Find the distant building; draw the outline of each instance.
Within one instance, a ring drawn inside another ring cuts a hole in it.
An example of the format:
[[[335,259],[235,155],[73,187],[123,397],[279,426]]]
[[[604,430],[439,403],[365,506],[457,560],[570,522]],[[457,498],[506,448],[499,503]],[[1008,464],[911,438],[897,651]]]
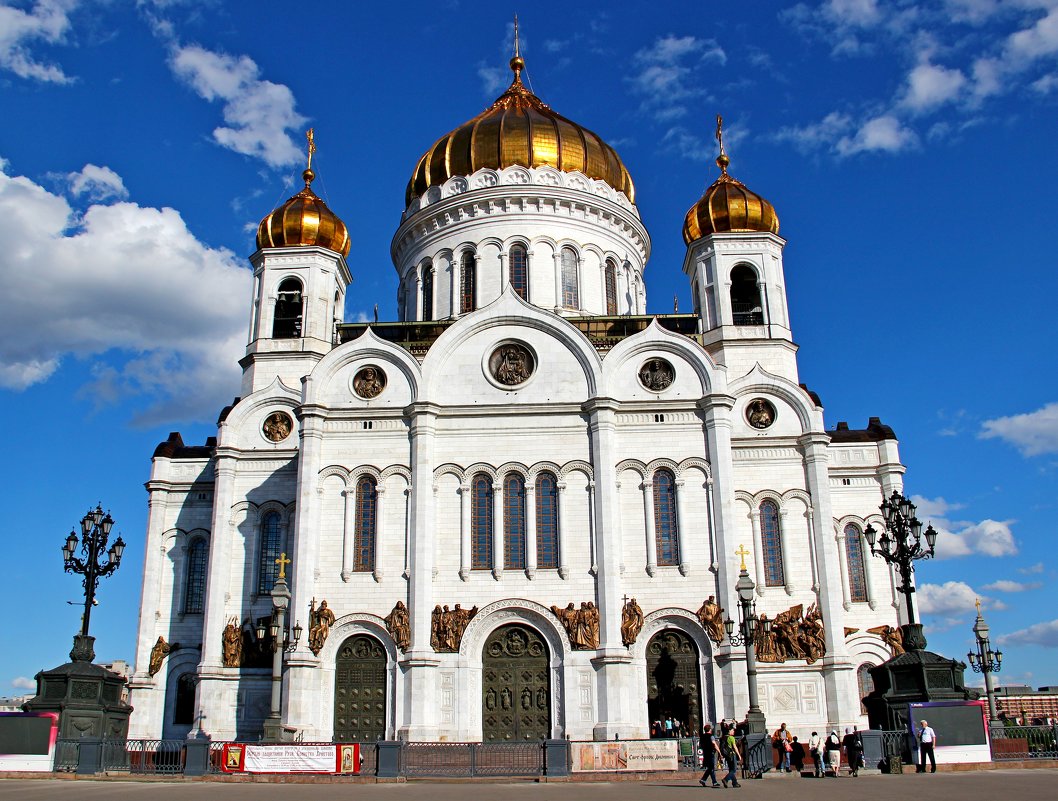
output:
[[[131,674],[130,666],[126,660],[115,660],[109,663],[102,663],[100,666],[123,677],[127,680]],[[127,684],[122,687],[121,701],[128,704],[129,696],[129,689]]]
[[[32,698],[33,694],[11,697],[0,697],[0,712],[22,712],[22,704]]]
[[[1009,685],[996,688],[995,693],[997,713],[1000,718],[1015,720],[1022,725],[1052,725],[1058,722],[1058,686],[1042,686],[1037,691],[1026,685]]]

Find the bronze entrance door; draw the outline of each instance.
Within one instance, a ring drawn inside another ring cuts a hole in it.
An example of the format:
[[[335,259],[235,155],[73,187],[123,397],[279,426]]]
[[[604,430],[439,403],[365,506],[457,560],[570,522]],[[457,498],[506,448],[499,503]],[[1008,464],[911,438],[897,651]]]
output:
[[[699,656],[697,648],[688,635],[676,630],[668,629],[660,632],[651,639],[646,649],[647,659],[648,708],[650,722],[663,721],[670,717],[683,724],[692,736],[701,732],[701,706]]]
[[[333,739],[338,742],[372,742],[386,738],[386,681],[387,663],[386,654],[381,644],[371,636],[355,635],[344,641],[338,651],[335,666],[334,727]]]
[[[482,742],[503,742],[547,739],[550,735],[550,698],[548,649],[541,636],[534,630],[522,625],[509,625],[497,629],[488,639],[483,650],[482,691]]]

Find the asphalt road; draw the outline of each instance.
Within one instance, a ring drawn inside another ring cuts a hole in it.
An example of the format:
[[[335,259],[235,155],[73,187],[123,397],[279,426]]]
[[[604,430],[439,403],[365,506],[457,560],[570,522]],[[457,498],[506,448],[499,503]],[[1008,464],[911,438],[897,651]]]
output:
[[[303,799],[314,801],[420,801],[495,801],[498,797],[506,801],[622,801],[626,799],[676,801],[715,796],[786,801],[881,801],[910,796],[915,801],[993,801],[997,799],[1056,798],[1058,770],[1035,769],[927,774],[868,775],[852,778],[813,780],[790,775],[743,782],[741,789],[701,789],[691,777],[655,782],[579,783],[456,783],[413,782],[388,784],[328,784],[125,781],[101,780],[0,780],[0,798],[22,801],[148,799],[155,801],[209,800],[214,801],[297,801]]]

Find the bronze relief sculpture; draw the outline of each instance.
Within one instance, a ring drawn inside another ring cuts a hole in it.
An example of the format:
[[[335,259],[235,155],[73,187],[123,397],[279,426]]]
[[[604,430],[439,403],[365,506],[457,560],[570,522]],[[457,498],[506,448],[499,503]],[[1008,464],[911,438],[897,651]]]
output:
[[[599,648],[599,634],[600,624],[599,611],[593,602],[581,602],[580,609],[576,609],[573,603],[569,603],[566,608],[561,609],[556,606],[550,608],[566,630],[573,650],[593,650]]]
[[[757,429],[765,429],[769,427],[774,423],[776,415],[775,407],[768,401],[762,398],[755,398],[747,405],[745,417],[750,426]]]
[[[150,676],[156,675],[160,670],[165,657],[180,646],[176,644],[171,645],[166,642],[164,636],[159,636],[150,653],[148,672]]]
[[[262,426],[262,432],[269,441],[278,443],[286,439],[291,433],[293,426],[293,421],[289,414],[280,410],[269,415],[265,420]]]
[[[457,652],[464,632],[471,619],[477,614],[478,608],[475,606],[470,609],[463,609],[460,604],[456,604],[454,608],[435,606],[432,614],[431,645],[436,652]]]
[[[758,625],[754,638],[758,661],[780,663],[790,660],[804,660],[811,665],[826,653],[825,635],[821,614],[817,604],[812,604],[806,611],[800,603],[774,616],[771,625],[771,630],[765,634],[764,626]],[[762,615],[760,619],[765,620],[767,616]]]
[[[222,633],[222,658],[224,667],[240,667],[242,662],[242,633],[239,623],[238,617],[231,617]]]
[[[621,627],[622,641],[625,646],[629,646],[635,643],[639,634],[642,630],[644,623],[644,613],[634,597],[626,601],[622,611],[622,623]]]
[[[318,656],[324,645],[329,634],[330,628],[336,621],[333,611],[329,609],[326,600],[322,600],[318,609],[316,608],[314,598],[310,604],[308,645],[314,655]]]
[[[528,380],[535,370],[535,359],[529,349],[523,344],[510,342],[502,344],[494,350],[489,359],[489,369],[491,374],[496,381],[506,386],[515,386]]]
[[[900,628],[887,625],[869,628],[868,632],[879,636],[891,650],[894,656],[900,655],[906,651],[903,646],[902,633]]]
[[[353,390],[359,397],[370,400],[380,395],[386,386],[386,375],[380,368],[374,365],[369,365],[360,369],[355,375],[353,381]]]
[[[646,389],[657,392],[665,391],[674,381],[674,368],[668,361],[658,358],[651,358],[640,369],[638,375],[640,382]]]
[[[407,607],[402,601],[398,601],[393,609],[385,619],[386,626],[397,648],[402,651],[406,651],[410,643],[410,621]]]
[[[725,634],[723,619],[724,609],[715,602],[715,596],[710,595],[696,613],[698,620],[712,642],[718,645],[723,641]]]

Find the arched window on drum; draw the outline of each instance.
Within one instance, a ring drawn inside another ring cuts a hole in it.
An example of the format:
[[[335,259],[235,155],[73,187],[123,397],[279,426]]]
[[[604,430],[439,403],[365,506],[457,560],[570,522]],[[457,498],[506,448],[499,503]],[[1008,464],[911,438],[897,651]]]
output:
[[[528,259],[526,247],[521,244],[513,244],[509,252],[509,281],[515,292],[524,300],[528,300],[529,279],[528,274]]]
[[[463,252],[460,258],[460,313],[472,312],[476,307],[476,277],[475,272],[476,260],[472,251],[467,250]]]
[[[617,301],[617,267],[614,259],[607,259],[604,268],[604,277],[606,314],[612,316],[618,314]]]
[[[431,261],[426,261],[422,268],[422,320],[434,320],[434,271]]]
[[[576,252],[570,247],[563,247],[560,252],[561,270],[561,287],[562,291],[561,304],[564,308],[575,309],[580,308],[579,297],[578,258]]]

